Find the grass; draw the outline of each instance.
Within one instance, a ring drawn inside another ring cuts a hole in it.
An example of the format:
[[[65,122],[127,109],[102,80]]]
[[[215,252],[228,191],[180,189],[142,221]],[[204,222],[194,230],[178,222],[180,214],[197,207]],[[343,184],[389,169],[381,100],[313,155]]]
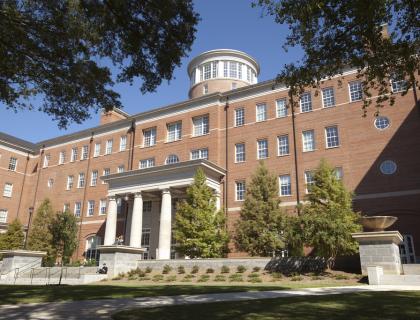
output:
[[[201,320],[226,320],[230,319],[243,320],[264,320],[287,319],[314,320],[318,319],[341,320],[363,320],[380,319],[384,320],[397,319],[418,319],[420,312],[420,292],[365,292],[361,293],[345,294],[331,296],[312,296],[294,297],[236,302],[229,302],[175,306],[129,310],[120,312],[113,316],[113,320],[159,320],[168,319],[177,320],[196,319],[199,314]]]
[[[199,294],[214,293],[252,291],[275,290],[295,289],[305,287],[338,286],[337,282],[326,282],[315,284],[304,284],[300,282],[291,283],[287,283],[279,285],[267,285],[261,284],[255,285],[251,284],[247,285],[217,284],[176,284],[166,285],[157,283],[148,285],[143,282],[129,281],[122,282],[112,281],[107,281],[89,285],[80,285],[70,286],[66,285],[56,286],[0,285],[0,305],[39,302],[87,300],[109,299],[143,297],[149,297],[165,295]],[[190,275],[186,275],[185,278],[190,277]]]

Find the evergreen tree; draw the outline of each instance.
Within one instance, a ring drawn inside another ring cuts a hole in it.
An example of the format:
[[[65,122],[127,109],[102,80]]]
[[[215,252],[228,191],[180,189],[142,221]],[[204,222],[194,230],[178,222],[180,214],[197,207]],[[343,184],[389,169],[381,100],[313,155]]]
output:
[[[49,266],[54,265],[55,259],[55,254],[53,246],[52,235],[50,231],[50,227],[54,218],[54,214],[51,203],[49,199],[45,199],[37,211],[33,223],[31,227],[29,236],[28,241],[28,250],[43,251],[47,252],[47,254],[43,260],[44,265]]]
[[[13,222],[8,225],[8,228],[6,233],[0,235],[0,249],[3,250],[10,250],[23,249],[24,243],[24,236],[23,227],[19,220],[15,219]]]
[[[77,231],[78,233],[77,222],[75,216],[69,212],[58,212],[54,218],[49,228],[52,235],[52,243],[58,259],[61,264],[68,263],[77,245]]]
[[[175,217],[174,230],[174,238],[177,244],[176,251],[191,258],[215,258],[225,256],[227,252],[228,236],[225,226],[225,221],[224,212],[216,210],[215,198],[212,191],[206,184],[206,176],[202,169],[198,169],[195,175],[193,184],[186,189],[187,199],[178,204]]]
[[[337,256],[355,253],[358,249],[357,242],[351,237],[351,233],[360,231],[361,227],[358,222],[359,214],[354,212],[352,208],[352,193],[346,190],[341,180],[337,179],[334,170],[323,159],[314,174],[314,183],[310,188],[310,192],[307,198],[309,203],[303,206],[301,221],[302,229],[306,245],[313,247],[315,255],[331,258],[332,264]]]
[[[277,177],[269,172],[262,161],[251,179],[251,183],[247,187],[245,200],[240,213],[240,218],[236,225],[236,229],[235,242],[238,249],[246,252],[253,256],[270,256],[280,250],[285,248],[284,234],[284,230],[286,223],[286,217],[282,209],[279,207],[280,203]]]

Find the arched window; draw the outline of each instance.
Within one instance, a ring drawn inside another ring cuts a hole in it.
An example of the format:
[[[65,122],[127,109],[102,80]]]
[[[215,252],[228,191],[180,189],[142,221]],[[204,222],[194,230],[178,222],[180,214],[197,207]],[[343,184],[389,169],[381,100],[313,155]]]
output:
[[[173,154],[169,155],[166,159],[165,164],[171,164],[178,163],[179,161],[179,159],[177,155]]]
[[[94,235],[89,237],[86,239],[86,244],[85,259],[89,261],[90,260],[96,260],[96,264],[98,265],[99,261],[99,250],[97,250],[97,246],[101,245],[101,241],[102,241],[101,237],[97,236],[98,235]]]

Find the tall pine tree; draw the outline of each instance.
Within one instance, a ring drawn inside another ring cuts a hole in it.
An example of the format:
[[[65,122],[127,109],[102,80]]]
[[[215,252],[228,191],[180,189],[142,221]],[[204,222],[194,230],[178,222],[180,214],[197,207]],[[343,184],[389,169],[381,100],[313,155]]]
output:
[[[28,242],[28,250],[43,251],[47,252],[47,254],[42,261],[45,266],[50,266],[54,265],[55,259],[55,252],[52,241],[52,235],[49,229],[51,225],[54,218],[54,214],[51,203],[49,199],[45,199],[40,206],[37,211],[32,225],[30,231]]]
[[[24,237],[23,226],[20,222],[19,220],[15,219],[13,222],[8,225],[8,228],[6,233],[0,235],[0,249],[3,250],[13,250],[22,249],[24,245]]]
[[[309,203],[303,206],[301,221],[302,229],[306,245],[313,247],[315,255],[331,258],[332,264],[337,256],[351,254],[357,252],[358,246],[356,242],[351,238],[351,233],[360,231],[361,227],[358,221],[360,215],[352,210],[352,193],[346,190],[341,180],[337,179],[334,169],[329,166],[325,160],[321,160],[321,162],[314,174],[314,181],[307,198]]]
[[[240,213],[240,218],[236,225],[235,243],[238,249],[246,252],[253,256],[270,256],[285,248],[284,231],[286,221],[286,217],[280,206],[278,183],[278,178],[269,172],[265,165],[261,162],[246,189],[246,197]]]
[[[225,256],[227,252],[228,236],[225,226],[225,221],[224,212],[216,210],[215,197],[211,189],[206,184],[206,176],[202,169],[198,169],[195,175],[193,184],[186,189],[187,199],[178,204],[175,217],[174,230],[174,238],[177,244],[176,247],[177,252],[191,258],[216,258]]]

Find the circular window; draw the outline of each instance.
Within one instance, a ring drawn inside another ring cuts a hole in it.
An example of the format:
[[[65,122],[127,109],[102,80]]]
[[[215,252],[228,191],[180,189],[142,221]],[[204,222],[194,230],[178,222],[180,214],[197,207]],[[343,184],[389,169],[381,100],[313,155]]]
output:
[[[383,116],[380,116],[376,118],[374,122],[376,128],[380,130],[383,130],[389,127],[390,123],[389,119],[388,118]]]
[[[388,175],[394,174],[396,172],[397,166],[395,162],[391,160],[385,160],[387,161],[383,161],[380,166],[380,170],[383,174]]]

